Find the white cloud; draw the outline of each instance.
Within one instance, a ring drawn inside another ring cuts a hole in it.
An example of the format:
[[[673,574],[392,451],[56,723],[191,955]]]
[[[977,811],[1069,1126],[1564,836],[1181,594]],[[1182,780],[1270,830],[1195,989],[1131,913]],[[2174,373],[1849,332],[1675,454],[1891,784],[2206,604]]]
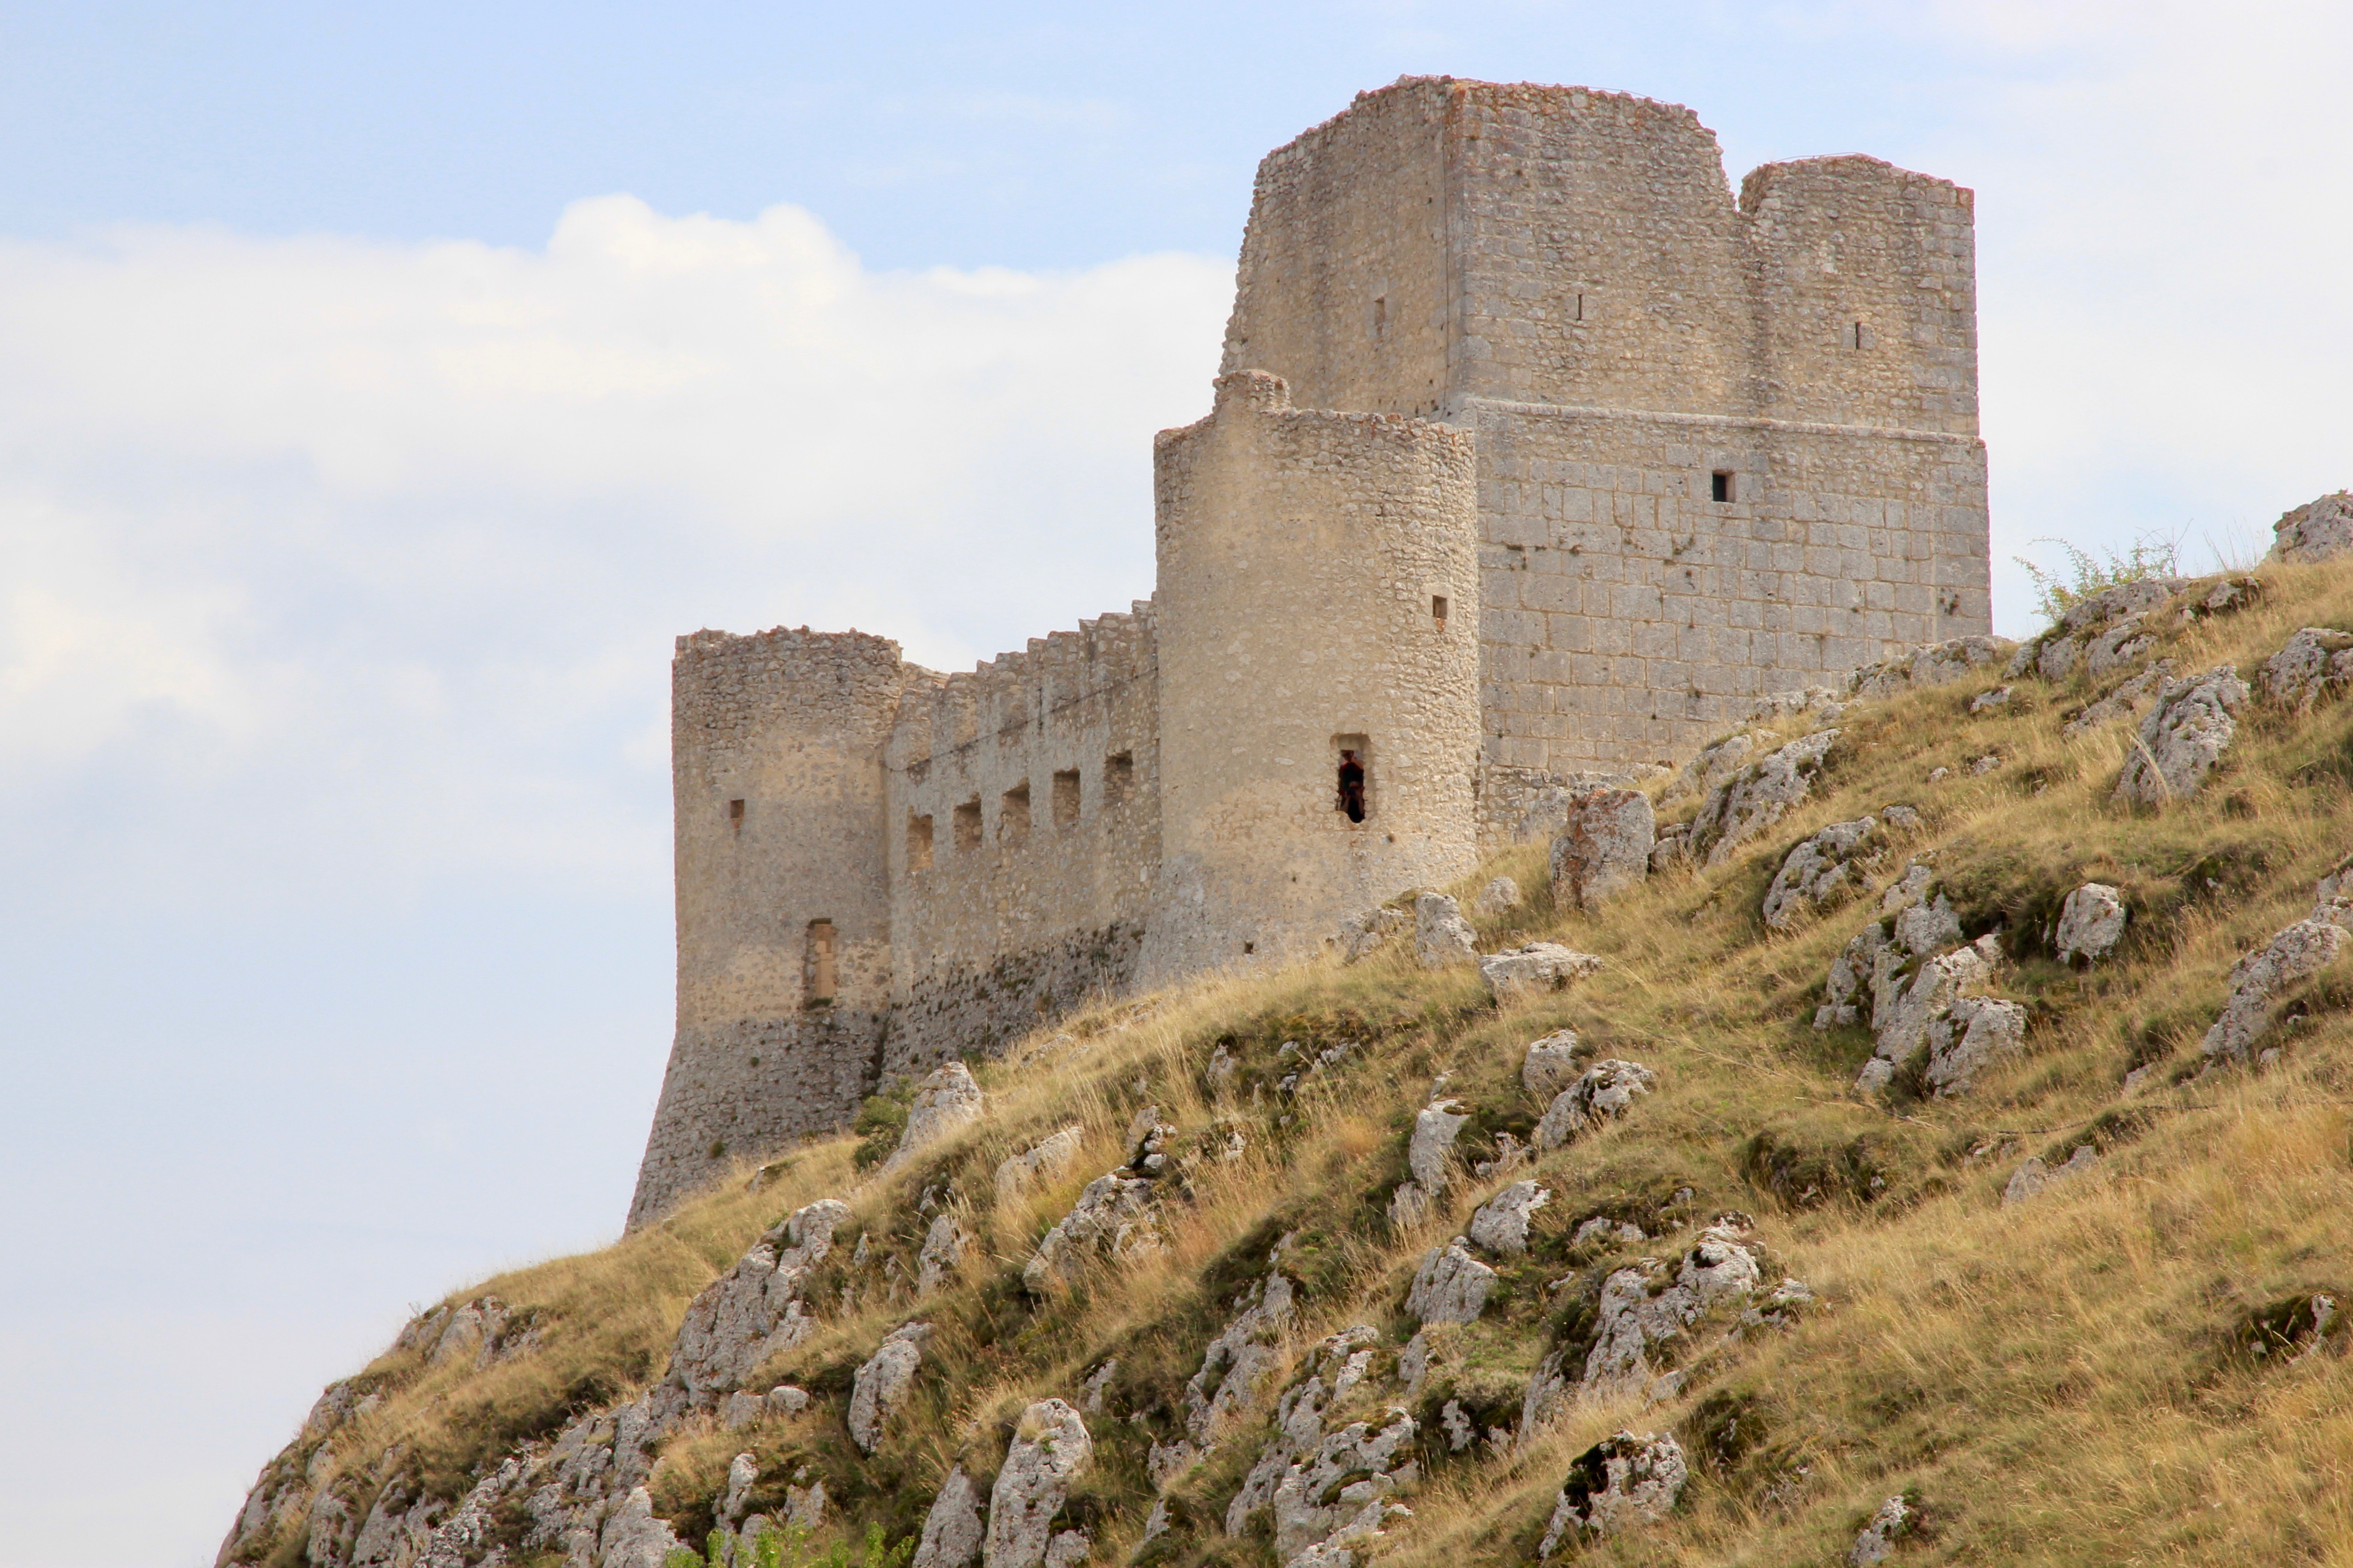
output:
[[[746,223],[663,216],[616,195],[569,207],[543,251],[246,237],[206,228],[125,228],[75,245],[0,245],[0,542],[11,565],[0,592],[0,790],[67,803],[58,860],[167,886],[417,879],[449,865],[660,875],[668,640],[699,626],[855,625],[901,637],[913,658],[960,665],[1150,591],[1149,434],[1203,411],[1231,283],[1226,268],[1191,257],[1144,257],[1070,274],[869,271],[809,213],[778,206]],[[151,805],[77,835],[70,803],[129,775]],[[197,842],[139,815],[168,794],[205,811]]]

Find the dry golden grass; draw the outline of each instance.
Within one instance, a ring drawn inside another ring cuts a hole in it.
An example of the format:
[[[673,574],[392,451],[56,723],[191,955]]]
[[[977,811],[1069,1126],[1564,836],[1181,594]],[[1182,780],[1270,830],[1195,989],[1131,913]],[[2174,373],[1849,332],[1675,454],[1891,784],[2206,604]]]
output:
[[[1663,876],[1591,918],[1550,907],[1540,847],[1505,855],[1454,891],[1510,873],[1528,896],[1481,932],[1489,944],[1550,937],[1603,955],[1606,969],[1576,990],[1499,1015],[1469,973],[1423,973],[1395,950],[1347,969],[1321,964],[1093,1008],[977,1067],[990,1113],[891,1177],[860,1177],[846,1137],[811,1144],[757,1176],[746,1168],[662,1223],[603,1251],[519,1271],[478,1286],[539,1317],[540,1348],[486,1373],[379,1362],[384,1406],[336,1437],[335,1467],[356,1478],[397,1447],[446,1485],[488,1458],[657,1378],[685,1302],[786,1212],[824,1195],[854,1207],[821,1282],[826,1328],[765,1370],[820,1394],[808,1415],[743,1434],[690,1427],[664,1449],[657,1493],[690,1513],[747,1445],[768,1472],[823,1473],[844,1527],[910,1533],[950,1464],[989,1472],[1021,1407],[1119,1360],[1082,1502],[1108,1561],[1136,1544],[1152,1496],[1143,1455],[1181,1424],[1185,1379],[1281,1234],[1303,1298],[1284,1353],[1359,1321],[1400,1342],[1399,1304],[1416,1262],[1493,1187],[1462,1171],[1424,1226],[1394,1235],[1383,1216],[1412,1117],[1440,1071],[1489,1131],[1534,1119],[1515,1075],[1525,1042],[1558,1026],[1658,1070],[1662,1087],[1623,1123],[1542,1160],[1554,1223],[1683,1184],[1697,1209],[1747,1208],[1777,1260],[1820,1298],[1803,1323],[1707,1355],[1675,1401],[1577,1408],[1510,1453],[1435,1468],[1384,1550],[1398,1564],[1504,1561],[1526,1552],[1572,1455],[1620,1426],[1694,1435],[1709,1399],[1745,1398],[1766,1436],[1730,1463],[1702,1463],[1672,1521],[1591,1548],[1594,1563],[1775,1563],[1835,1561],[1881,1498],[1916,1488],[1933,1529],[1901,1561],[2073,1563],[2353,1562],[2353,1374],[2336,1338],[2296,1363],[2253,1369],[2226,1355],[2227,1335],[2251,1309],[2297,1291],[2353,1289],[2353,1019],[2321,1007],[2271,1070],[2173,1081],[2220,1004],[2232,962],[2309,908],[2311,882],[2353,847],[2353,701],[2296,720],[2251,709],[2225,766],[2198,796],[2158,814],[2125,812],[2111,797],[2131,725],[2063,738],[2061,721],[2094,693],[2025,680],[2001,713],[1966,711],[1988,679],[1856,707],[1817,795],[1723,865]],[[2113,960],[2082,975],[2025,952],[2002,984],[2033,1012],[2027,1049],[1956,1099],[1879,1108],[1850,1094],[1868,1036],[1809,1027],[1826,967],[1867,914],[1852,905],[1777,936],[1761,927],[1757,900],[1787,847],[1821,826],[1901,801],[1927,819],[1916,841],[1972,925],[2030,930],[2083,879],[2114,881],[2132,895],[2136,925]],[[1037,1237],[1124,1153],[1127,1125],[1145,1103],[1181,1129],[1191,1190],[1162,1213],[1161,1247],[1033,1299],[1018,1283]],[[2297,627],[2353,615],[2353,564],[2268,571],[2255,608],[2176,629],[2163,651],[2186,669],[2259,661]],[[839,1426],[850,1372],[893,1325],[920,1317],[936,1323],[916,1402],[876,1457],[857,1457]],[[1478,1331],[1447,1342],[1490,1378],[1523,1375],[1543,1350],[1557,1280],[1586,1264],[1548,1258],[1509,1279]],[[1152,1548],[1154,1563],[1269,1562],[1265,1545],[1213,1522],[1256,1443],[1236,1437],[1176,1490],[1194,1521]],[[1811,1160],[1862,1150],[1884,1190],[1794,1208],[1754,1174],[1759,1137]],[[931,1194],[976,1237],[955,1285],[919,1308],[908,1291]],[[1083,1153],[1063,1177],[998,1203],[995,1166],[1066,1124],[1083,1129]],[[2104,1151],[2094,1172],[2005,1210],[2000,1187],[2020,1161],[2089,1137]],[[1285,1038],[1358,1048],[1286,1098],[1270,1089]],[[1233,1093],[1215,1093],[1202,1068],[1221,1042],[1246,1066]],[[2126,1068],[2161,1064],[2137,1095],[2120,1097]],[[1249,1139],[1237,1160],[1210,1152],[1227,1127]]]

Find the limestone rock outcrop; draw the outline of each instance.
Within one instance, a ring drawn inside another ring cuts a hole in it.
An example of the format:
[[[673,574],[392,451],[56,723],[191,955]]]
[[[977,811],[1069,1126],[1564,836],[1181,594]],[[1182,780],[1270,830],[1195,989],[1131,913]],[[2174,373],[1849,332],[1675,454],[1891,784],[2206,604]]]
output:
[[[1460,1131],[1470,1121],[1456,1100],[1442,1100],[1418,1111],[1409,1144],[1409,1167],[1416,1183],[1431,1197],[1442,1193],[1449,1182],[1449,1162]]]
[[[1549,857],[1550,882],[1556,908],[1596,910],[1611,897],[1640,885],[1647,879],[1656,830],[1652,803],[1641,790],[1603,787],[1583,793],[1570,801],[1564,824],[1551,842]]]
[[[1333,940],[1345,962],[1355,963],[1380,950],[1395,936],[1414,925],[1414,917],[1400,910],[1380,907],[1365,911],[1344,921]]]
[[[1156,1250],[1160,1244],[1153,1212],[1155,1181],[1122,1166],[1090,1183],[1071,1212],[1044,1236],[1022,1271],[1025,1284],[1035,1291],[1055,1281],[1066,1283],[1077,1279],[1090,1258],[1100,1256],[1121,1258],[1144,1250]]]
[[[1878,816],[1868,815],[1855,820],[1829,825],[1791,847],[1764,896],[1760,913],[1768,929],[1787,931],[1806,914],[1828,909],[1863,888],[1872,863],[1884,852]]]
[[[700,1405],[740,1385],[744,1377],[770,1355],[798,1343],[815,1325],[801,1298],[809,1274],[830,1254],[835,1230],[851,1216],[848,1204],[828,1199],[805,1206],[771,1229],[726,1274],[694,1298],[677,1337],[667,1379]]]
[[[1561,990],[1600,969],[1603,961],[1597,956],[1577,952],[1561,944],[1539,942],[1478,959],[1481,976],[1496,1001],[1506,1004],[1530,999],[1549,992]]]
[[[910,1568],[972,1568],[981,1556],[984,1531],[982,1511],[973,1482],[960,1464],[951,1468],[927,1514]]]
[[[2251,693],[2245,682],[2227,665],[2192,676],[2167,681],[2155,708],[2138,727],[2138,744],[2126,759],[2116,791],[2118,799],[2150,808],[2193,795],[2236,737],[2236,716]]]
[[[934,1218],[918,1255],[915,1295],[919,1300],[937,1293],[953,1277],[962,1259],[970,1239],[953,1213],[944,1211]]]
[[[2039,1157],[2030,1157],[2013,1173],[2005,1188],[2002,1203],[2006,1207],[2031,1200],[2045,1191],[2053,1184],[2084,1173],[2096,1162],[2096,1151],[2091,1143],[2076,1146],[2069,1159],[2053,1169]]]
[[[981,1117],[984,1107],[984,1095],[965,1065],[959,1061],[946,1063],[927,1075],[917,1089],[899,1142],[884,1166],[885,1173],[894,1170],[925,1147]]]
[[[1617,1058],[1605,1058],[1586,1068],[1569,1087],[1556,1095],[1533,1133],[1533,1143],[1539,1152],[1553,1150],[1625,1114],[1638,1096],[1651,1092],[1657,1082],[1655,1072],[1639,1064]]]
[[[2001,663],[2012,654],[2015,646],[2004,639],[1978,635],[1924,646],[1898,657],[1864,667],[1854,674],[1850,689],[1856,699],[1885,698],[1906,691],[1947,685]]]
[[[1844,1557],[1849,1568],[1872,1568],[1892,1557],[1900,1542],[1915,1532],[1918,1516],[1903,1495],[1887,1498],[1862,1529]]]
[[[1520,1077],[1524,1089],[1535,1099],[1548,1105],[1555,1096],[1574,1083],[1583,1070],[1577,1057],[1578,1038],[1573,1030],[1562,1029],[1531,1041],[1525,1053]]]
[[[1431,1249],[1420,1262],[1405,1303],[1405,1312],[1424,1324],[1465,1323],[1476,1321],[1495,1284],[1496,1272],[1468,1251],[1466,1237],[1456,1237],[1444,1247]]]
[[[1843,731],[1829,728],[1803,737],[1740,769],[1710,789],[1691,826],[1687,853],[1711,866],[1725,861],[1743,845],[1774,823],[1808,795],[1813,780]]]
[[[1440,969],[1477,962],[1476,933],[1461,914],[1458,901],[1448,895],[1423,891],[1415,902],[1416,959],[1424,969]]]
[[[2274,1007],[2285,991],[2327,966],[2344,952],[2353,927],[2353,886],[2334,875],[2321,883],[2313,913],[2278,931],[2263,949],[2241,958],[2229,973],[2230,994],[2220,1015],[2201,1040],[2200,1051],[2210,1061],[2244,1063],[2274,1026]]]
[[[2129,915],[2120,889],[2092,881],[2072,890],[2063,903],[2053,940],[2058,961],[2072,967],[2087,966],[2106,955],[2122,937]]]
[[[1469,1241],[1492,1255],[1514,1258],[1527,1251],[1530,1222],[1535,1211],[1550,1202],[1551,1191],[1533,1180],[1522,1180],[1505,1187],[1475,1211],[1466,1228]]]
[[[2026,1013],[2018,1005],[1980,994],[1991,982],[2000,952],[1991,936],[1926,958],[1888,1009],[1874,1008],[1875,1053],[1857,1078],[1857,1089],[1870,1093],[1887,1087],[1896,1073],[1926,1051],[1923,1086],[1940,1097],[1966,1091],[1976,1072],[1992,1058],[2022,1044]]]
[[[2269,557],[2285,563],[2305,563],[2330,559],[2353,548],[2353,491],[2341,490],[2322,496],[2288,511],[2274,525],[2274,542]]]
[[[1031,1186],[1060,1179],[1078,1159],[1083,1141],[1083,1130],[1074,1124],[1061,1129],[1022,1153],[1010,1156],[999,1163],[995,1173],[995,1185],[1000,1203],[1008,1200]]]
[[[1281,1363],[1280,1341],[1294,1317],[1295,1287],[1277,1266],[1232,1304],[1233,1316],[1205,1350],[1201,1364],[1186,1384],[1186,1423],[1189,1436],[1204,1450],[1214,1444],[1226,1429],[1255,1408],[1261,1384]]]
[[[846,1422],[851,1437],[862,1451],[871,1454],[881,1441],[887,1420],[908,1394],[922,1359],[922,1346],[933,1331],[929,1323],[911,1323],[893,1331],[868,1361],[857,1368]]]
[[[1572,1463],[1536,1552],[1544,1560],[1582,1537],[1608,1537],[1637,1521],[1662,1521],[1672,1510],[1688,1481],[1688,1465],[1673,1436],[1620,1431],[1587,1450]]]
[[[1487,882],[1472,902],[1472,915],[1483,920],[1495,920],[1508,912],[1521,901],[1521,889],[1515,879],[1508,876],[1499,876]]]
[[[2267,702],[2302,713],[2353,686],[2353,635],[2329,628],[2306,626],[2295,633],[2278,652],[2266,660],[2257,676],[2256,687]]]
[[[1046,1399],[1026,1407],[993,1487],[982,1549],[982,1568],[1038,1568],[1045,1561],[1053,1520],[1067,1499],[1071,1483],[1092,1460],[1092,1443],[1080,1412],[1060,1399]]]

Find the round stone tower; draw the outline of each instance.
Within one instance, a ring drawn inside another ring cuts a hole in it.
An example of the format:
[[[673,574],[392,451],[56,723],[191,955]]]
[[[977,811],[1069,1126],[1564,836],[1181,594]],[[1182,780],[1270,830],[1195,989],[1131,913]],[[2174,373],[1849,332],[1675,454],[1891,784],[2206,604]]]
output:
[[[1393,415],[1293,409],[1282,378],[1244,370],[1219,378],[1211,416],[1155,440],[1162,858],[1141,966],[1146,984],[1225,965],[1250,967],[1313,952],[1343,919],[1406,889],[1457,879],[1476,863],[1473,779],[1480,742],[1477,519],[1472,435],[1444,425]]]

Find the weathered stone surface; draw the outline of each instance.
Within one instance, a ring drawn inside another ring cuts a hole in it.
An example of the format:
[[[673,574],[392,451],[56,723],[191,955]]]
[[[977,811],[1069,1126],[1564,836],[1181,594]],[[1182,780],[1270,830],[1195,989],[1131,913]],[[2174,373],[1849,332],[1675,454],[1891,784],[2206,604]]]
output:
[[[1321,1341],[1305,1357],[1306,1374],[1277,1400],[1274,1434],[1229,1503],[1224,1521],[1228,1535],[1244,1534],[1250,1512],[1271,1506],[1277,1488],[1292,1471],[1295,1461],[1319,1448],[1324,1435],[1324,1415],[1364,1383],[1380,1335],[1368,1326],[1357,1325]]]
[[[924,1148],[982,1116],[985,1098],[967,1068],[958,1060],[939,1067],[923,1079],[915,1094],[899,1143],[883,1168],[888,1173]]]
[[[2071,891],[2063,904],[2054,937],[2054,948],[2060,963],[2073,966],[2087,966],[2107,954],[2121,938],[2127,921],[2126,908],[2120,889],[2092,881]]]
[[[1280,1343],[1293,1318],[1295,1292],[1293,1283],[1276,1268],[1233,1302],[1233,1316],[1204,1352],[1203,1362],[1186,1385],[1187,1428],[1195,1442],[1206,1448],[1217,1442],[1232,1424],[1256,1407],[1261,1383],[1281,1363]]]
[[[663,1568],[670,1553],[682,1547],[668,1522],[654,1517],[650,1494],[643,1486],[630,1489],[620,1507],[606,1521],[598,1543],[596,1561],[599,1568]]]
[[[2329,628],[2306,626],[2295,633],[2278,652],[2266,660],[2257,677],[2256,687],[2267,702],[2306,713],[2322,700],[2333,699],[2353,683],[2353,635]]]
[[[1496,1256],[1516,1257],[1526,1252],[1529,1226],[1534,1213],[1550,1201],[1551,1192],[1535,1181],[1523,1180],[1505,1187],[1475,1211],[1467,1227],[1468,1238],[1473,1244]]]
[[[1059,1180],[1071,1167],[1081,1152],[1084,1131],[1078,1125],[1064,1127],[1025,1152],[1011,1156],[999,1163],[994,1177],[999,1202],[1008,1201],[1031,1186]]]
[[[911,1323],[893,1331],[868,1361],[856,1371],[847,1416],[849,1432],[862,1451],[871,1454],[881,1441],[889,1415],[905,1398],[921,1362],[923,1345],[933,1331],[929,1323]]]
[[[1742,769],[1709,791],[1692,824],[1688,851],[1709,866],[1720,864],[1809,795],[1811,782],[1842,731],[1832,729],[1820,731],[1789,743]]]
[[[1409,1165],[1413,1177],[1426,1194],[1434,1196],[1442,1193],[1449,1182],[1449,1162],[1457,1136],[1469,1120],[1457,1100],[1444,1099],[1418,1111],[1409,1146]]]
[[[1044,1560],[1053,1518],[1067,1499],[1071,1484],[1092,1459],[1092,1442],[1080,1412],[1060,1399],[1049,1399],[1030,1405],[1024,1412],[992,1490],[982,1554],[983,1568],[1037,1568]]]
[[[2031,1157],[2021,1163],[2007,1184],[2002,1201],[2003,1206],[2010,1206],[2031,1200],[2043,1192],[2052,1184],[2082,1173],[2091,1168],[2096,1160],[2096,1150],[2089,1143],[2076,1146],[2068,1160],[2053,1170],[2038,1157]]]
[[[1277,1561],[1297,1564],[1311,1549],[1324,1548],[1318,1560],[1330,1564],[1340,1560],[1335,1553],[1378,1536],[1388,1519],[1409,1511],[1387,1500],[1401,1485],[1398,1473],[1408,1465],[1418,1426],[1405,1411],[1392,1407],[1380,1422],[1359,1421],[1328,1436],[1275,1484],[1271,1500]]]
[[[1381,949],[1395,936],[1413,924],[1413,917],[1403,910],[1382,907],[1365,911],[1344,921],[1334,939],[1345,962],[1354,963]]]
[[[2353,890],[2336,877],[2323,881],[2321,896],[2311,915],[2283,929],[2260,951],[2242,957],[2230,972],[2230,993],[2221,1014],[2201,1040],[2201,1053],[2211,1060],[2244,1063],[2273,1025],[2273,1007],[2288,989],[2330,964],[2345,950],[2353,924]]]
[[[1475,1321],[1493,1286],[1497,1273],[1468,1252],[1464,1238],[1458,1237],[1442,1247],[1431,1249],[1420,1262],[1405,1304],[1406,1313],[1424,1323],[1463,1323]]]
[[[954,1214],[944,1211],[933,1220],[918,1256],[918,1273],[914,1294],[919,1300],[936,1293],[952,1279],[959,1266],[969,1239]]]
[[[1393,1191],[1388,1212],[1388,1220],[1393,1229],[1401,1232],[1417,1228],[1428,1219],[1431,1211],[1430,1196],[1418,1183],[1409,1180],[1400,1184]]]
[[[1825,1000],[1815,1015],[1814,1028],[1822,1029],[1868,1021],[1876,1029],[1892,1015],[1911,961],[1940,952],[1957,943],[1962,932],[1947,898],[1936,889],[1933,866],[1916,859],[1883,892],[1878,905],[1883,919],[1866,927],[1847,943],[1828,972]]]
[[[1917,1518],[1901,1495],[1886,1499],[1861,1531],[1844,1558],[1850,1568],[1869,1568],[1886,1561],[1894,1552],[1898,1543],[1914,1532]]]
[[[1662,800],[1672,803],[1694,795],[1704,795],[1733,778],[1743,767],[1781,744],[1781,734],[1768,729],[1734,734],[1703,747],[1662,794]]]
[[[1417,898],[1415,907],[1416,961],[1425,969],[1440,969],[1477,961],[1475,932],[1461,913],[1457,900],[1441,893],[1423,892]]]
[[[1577,1058],[1577,1037],[1573,1030],[1564,1028],[1531,1042],[1525,1054],[1521,1072],[1522,1086],[1530,1094],[1548,1105],[1555,1096],[1574,1083],[1583,1069]]]
[[[764,1401],[769,1415],[797,1415],[807,1408],[810,1397],[805,1390],[789,1384],[778,1384],[768,1392]]]
[[[1536,1150],[1548,1152],[1624,1114],[1637,1096],[1652,1092],[1657,1075],[1644,1066],[1618,1058],[1605,1058],[1586,1068],[1571,1085],[1556,1096],[1534,1131],[1533,1142]]]
[[[2353,492],[2340,490],[2316,499],[2284,514],[2274,525],[2274,542],[2269,558],[2287,563],[2311,563],[2333,558],[2353,548]]]
[[[1538,1549],[1538,1558],[1549,1558],[1563,1546],[1581,1537],[1606,1537],[1639,1521],[1661,1521],[1672,1510],[1688,1479],[1688,1467],[1673,1436],[1621,1431],[1594,1446],[1573,1462]]]
[[[1551,843],[1549,861],[1551,887],[1556,908],[1594,910],[1612,897],[1642,883],[1648,877],[1656,822],[1650,798],[1639,790],[1597,788],[1571,800],[1564,825]]]
[[[2000,710],[2010,705],[2015,694],[2012,687],[2006,685],[1981,692],[1973,697],[1968,705],[1968,711],[1972,714]]]
[[[2159,806],[2193,795],[2235,738],[2236,714],[2250,695],[2248,687],[2229,666],[2221,666],[2197,675],[2167,681],[2156,707],[2138,727],[2138,744],[2127,757],[2116,792],[2119,799],[2141,806]]]
[[[1604,1394],[1636,1388],[1657,1398],[1670,1395],[1680,1384],[1671,1373],[1663,1377],[1652,1363],[1657,1348],[1679,1338],[1704,1313],[1734,1297],[1745,1299],[1760,1286],[1762,1276],[1755,1249],[1737,1227],[1717,1225],[1702,1229],[1672,1268],[1672,1282],[1659,1289],[1660,1265],[1651,1262],[1613,1272],[1603,1283],[1598,1312],[1598,1331],[1582,1369],[1579,1385],[1586,1394]]]
[[[1150,1178],[1134,1174],[1123,1166],[1090,1182],[1071,1212],[1049,1231],[1024,1268],[1024,1282],[1032,1289],[1043,1289],[1050,1281],[1070,1282],[1079,1276],[1090,1258],[1105,1255],[1117,1258],[1158,1248],[1160,1242],[1152,1210],[1155,1184]]]
[[[1829,825],[1792,847],[1769,885],[1762,903],[1762,918],[1770,930],[1786,931],[1806,914],[1829,908],[1862,888],[1870,863],[1880,850],[1879,819],[1869,815],[1854,820]]]
[[[1853,697],[1865,700],[1889,697],[1909,690],[1932,688],[1968,679],[1978,671],[2001,664],[2011,656],[2015,646],[2005,639],[1988,637],[1968,637],[1921,647],[1908,653],[1865,667],[1856,672],[1851,688]]]
[[[1480,972],[1491,994],[1500,1003],[1517,1002],[1565,988],[1600,969],[1602,961],[1595,955],[1579,952],[1556,942],[1535,942],[1478,959]]]
[[[1873,1005],[1875,1054],[1858,1076],[1857,1088],[1869,1093],[1885,1088],[1896,1072],[1925,1050],[1929,1054],[1924,1079],[1939,1096],[1964,1092],[1975,1072],[1989,1059],[2022,1042],[2025,1012],[2016,1005],[1978,995],[1991,981],[2000,953],[1995,939],[1989,936],[1926,959],[1890,1005]],[[1888,963],[1898,952],[1918,952],[1920,948],[1897,940],[1887,942],[1873,958],[1875,990],[1893,989],[1875,984],[1884,977],[1901,984],[1901,962]],[[1906,916],[1935,918],[1942,911],[1917,907],[1896,919],[1900,934]]]
[[[1931,1019],[1925,1035],[1928,1056],[1922,1073],[1923,1083],[1938,1098],[1966,1093],[1980,1068],[2023,1045],[2026,1010],[2013,1002],[1979,996],[1964,996],[1954,1001],[1941,1015]]]
[[[1087,1562],[1092,1554],[1092,1538],[1086,1531],[1072,1529],[1055,1533],[1048,1544],[1042,1561],[1043,1568],[1077,1568]]]
[[[981,1555],[984,1528],[976,1490],[960,1464],[951,1469],[927,1514],[910,1568],[970,1568]]]
[[[767,1233],[729,1272],[701,1292],[690,1305],[674,1345],[668,1380],[700,1405],[739,1385],[743,1378],[769,1355],[800,1342],[815,1325],[800,1298],[807,1277],[830,1252],[835,1229],[850,1216],[849,1205],[829,1198],[800,1208]]]
[[[1494,920],[1508,912],[1521,901],[1521,890],[1515,879],[1506,875],[1491,879],[1474,899],[1472,905],[1472,915],[1483,920]]]
[[[739,1453],[731,1462],[725,1491],[723,1496],[720,1511],[723,1519],[731,1523],[742,1518],[750,1489],[757,1483],[758,1470],[755,1458],[751,1452]]]

